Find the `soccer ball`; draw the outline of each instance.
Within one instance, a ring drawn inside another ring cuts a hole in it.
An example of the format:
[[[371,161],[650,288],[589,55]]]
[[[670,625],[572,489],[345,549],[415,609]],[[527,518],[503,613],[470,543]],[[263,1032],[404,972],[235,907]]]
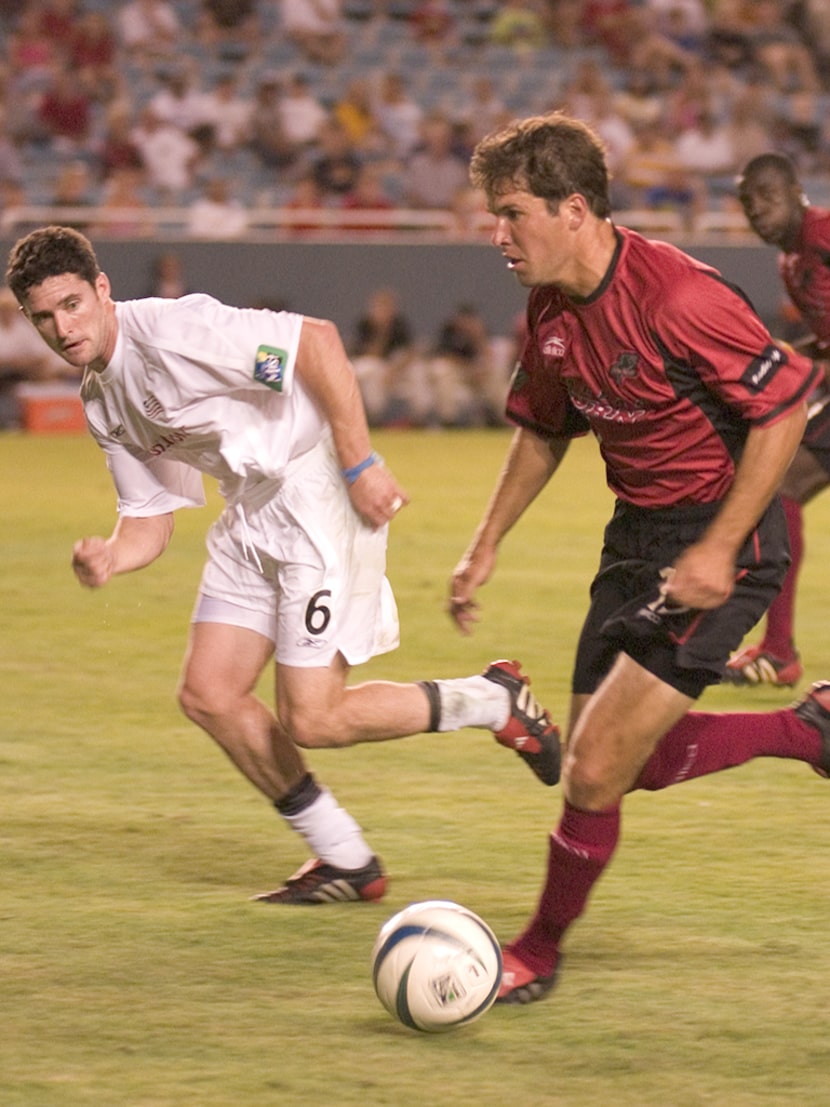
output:
[[[372,953],[374,988],[383,1006],[405,1026],[429,1033],[445,1032],[470,1023],[485,1013],[494,1003],[500,986],[502,959],[499,943],[489,926],[471,910],[451,901],[434,900],[413,903],[388,919],[379,931]]]

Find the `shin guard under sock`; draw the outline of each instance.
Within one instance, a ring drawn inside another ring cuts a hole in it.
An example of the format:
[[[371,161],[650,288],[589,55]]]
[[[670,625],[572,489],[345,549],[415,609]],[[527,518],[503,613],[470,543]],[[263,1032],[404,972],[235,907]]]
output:
[[[690,712],[667,732],[642,770],[632,790],[656,790],[743,764],[759,756],[766,756],[799,760],[815,766],[822,755],[822,740],[817,730],[796,716],[791,708],[770,712],[720,713]]]
[[[559,953],[559,942],[569,926],[583,911],[592,888],[611,858],[618,842],[620,829],[620,808],[616,807],[600,812],[585,811],[574,807],[566,801],[558,829],[551,835],[547,876],[536,913],[523,934],[509,945],[509,949],[529,968],[539,976],[549,976],[555,969]]]

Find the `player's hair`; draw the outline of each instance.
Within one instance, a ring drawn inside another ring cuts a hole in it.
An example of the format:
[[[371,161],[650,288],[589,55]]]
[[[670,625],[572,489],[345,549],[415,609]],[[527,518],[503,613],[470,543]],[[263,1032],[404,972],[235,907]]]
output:
[[[483,189],[489,201],[514,188],[527,191],[544,199],[552,209],[574,193],[582,194],[593,214],[606,219],[611,211],[609,196],[609,176],[603,142],[588,125],[559,111],[515,121],[484,137],[474,149],[470,167],[470,178],[474,187]]]
[[[101,272],[93,246],[83,234],[70,227],[51,225],[33,231],[17,241],[10,252],[6,276],[8,285],[20,303],[31,288],[42,283],[47,278],[68,273],[75,274],[92,286]]]
[[[745,165],[738,178],[738,184],[750,185],[761,174],[768,171],[774,171],[787,185],[796,186],[800,184],[797,166],[789,157],[783,154],[774,152],[767,152],[754,157]]]

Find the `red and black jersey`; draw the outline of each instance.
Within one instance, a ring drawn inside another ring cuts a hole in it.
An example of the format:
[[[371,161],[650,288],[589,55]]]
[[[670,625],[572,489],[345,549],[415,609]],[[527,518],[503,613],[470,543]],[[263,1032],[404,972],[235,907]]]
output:
[[[801,313],[805,321],[821,344],[830,346],[830,211],[812,207],[806,207],[797,245],[792,252],[780,254],[778,259],[779,271],[790,298]]]
[[[809,360],[778,347],[744,296],[715,270],[666,243],[649,240],[620,227],[616,252],[602,283],[590,297],[576,301],[552,286],[533,288],[528,299],[528,335],[508,395],[507,414],[513,422],[546,437],[580,435],[591,429],[599,441],[611,490],[621,499],[647,508],[721,500],[728,490],[750,426],[775,422],[807,397],[820,375]]]

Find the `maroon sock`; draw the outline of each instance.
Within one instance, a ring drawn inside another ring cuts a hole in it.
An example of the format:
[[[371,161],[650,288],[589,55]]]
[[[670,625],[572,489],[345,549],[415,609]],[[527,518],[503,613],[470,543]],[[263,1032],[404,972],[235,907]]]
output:
[[[600,812],[582,811],[566,802],[558,829],[551,835],[547,876],[536,912],[525,931],[507,947],[538,976],[549,976],[554,970],[559,956],[558,943],[567,928],[583,911],[592,887],[608,863],[617,845],[620,829],[620,807]]]
[[[758,755],[801,760],[813,765],[819,762],[822,752],[822,738],[816,729],[796,716],[791,707],[772,712],[724,713],[690,712],[663,737],[635,783],[633,789],[659,790],[671,785],[743,764]]]
[[[779,593],[768,609],[766,629],[761,645],[766,652],[781,660],[792,660],[795,654],[794,635],[794,623],[797,580],[804,553],[803,524],[802,506],[796,501],[782,496],[782,503],[786,517],[791,556],[791,563]]]

